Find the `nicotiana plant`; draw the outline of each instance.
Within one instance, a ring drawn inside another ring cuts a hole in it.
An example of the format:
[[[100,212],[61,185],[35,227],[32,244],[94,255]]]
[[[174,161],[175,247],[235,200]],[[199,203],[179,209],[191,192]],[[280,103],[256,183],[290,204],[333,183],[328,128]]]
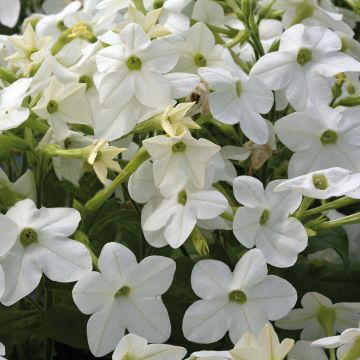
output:
[[[0,0],[0,359],[23,360],[90,359],[139,360],[360,360],[360,103],[360,0],[20,0]]]

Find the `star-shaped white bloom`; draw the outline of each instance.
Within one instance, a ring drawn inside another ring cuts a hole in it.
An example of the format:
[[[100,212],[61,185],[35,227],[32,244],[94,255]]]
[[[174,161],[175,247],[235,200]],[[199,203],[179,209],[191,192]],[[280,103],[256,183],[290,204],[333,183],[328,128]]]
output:
[[[328,360],[328,358],[325,353],[323,349],[317,348],[313,346],[311,346],[311,342],[303,341],[301,340],[297,342],[291,350],[288,356],[288,360]]]
[[[168,359],[175,360],[179,360],[183,359],[186,353],[186,349],[182,347],[169,345],[165,344],[149,344],[145,338],[130,333],[130,334],[125,335],[117,346],[112,356],[113,360],[163,360]]]
[[[28,119],[30,113],[29,109],[22,106],[22,103],[27,94],[29,88],[32,81],[32,79],[23,78],[16,81],[12,84],[4,88],[0,92],[0,132],[2,131],[16,128]]]
[[[284,32],[281,38],[279,51],[269,53],[258,60],[251,70],[250,74],[258,77],[264,81],[270,89],[275,90],[285,89],[286,98],[295,109],[301,111],[305,109],[310,95],[329,102],[331,94],[326,78],[331,77],[341,72],[350,71],[360,71],[360,63],[351,57],[340,52],[342,46],[340,38],[332,31],[324,27],[312,26],[305,26],[301,24],[293,26]]]
[[[0,15],[0,23],[6,26],[11,28],[15,26],[19,18],[21,5],[20,0],[0,0],[0,6],[1,10]]]
[[[151,41],[140,25],[132,23],[126,26],[109,46],[98,52],[96,59],[98,72],[95,76],[95,83],[98,89],[102,106],[112,108],[111,118],[114,124],[112,131],[107,138],[112,141],[124,135],[132,129],[144,114],[144,110],[148,112],[157,108],[163,108],[171,102],[170,83],[164,75],[174,67],[178,60],[179,55],[175,46],[164,40],[155,40]],[[121,123],[128,123],[127,127]]]
[[[91,120],[91,116],[85,94],[86,89],[86,85],[81,83],[72,83],[64,85],[55,78],[57,77],[53,77],[50,83],[44,91],[38,103],[32,110],[40,117],[47,120],[50,126],[52,127],[57,140],[60,141],[65,140],[69,135],[68,124],[89,124]]]
[[[347,328],[351,326],[356,326],[360,320],[360,303],[349,303],[345,302],[341,303],[333,304],[330,299],[316,292],[309,292],[304,295],[301,301],[302,308],[292,310],[287,316],[276,322],[276,326],[288,330],[298,330],[302,329],[300,336],[302,340],[316,340],[325,335],[325,331],[323,328],[324,323],[326,323],[326,318],[333,323],[335,333],[344,331]]]
[[[312,346],[318,346],[329,349],[333,348],[337,348],[337,357],[339,360],[343,360],[347,359],[352,360],[357,360],[359,357],[360,331],[360,327],[356,328],[349,328],[343,331],[340,335],[323,338],[312,342]]]
[[[24,74],[29,75],[34,68],[41,64],[45,57],[49,55],[51,37],[43,37],[36,34],[33,27],[31,23],[28,23],[23,34],[21,35],[13,35],[7,38],[11,46],[10,48],[11,50],[10,55],[4,60],[8,61],[15,66],[21,69]]]
[[[292,285],[285,280],[273,275],[267,275],[266,261],[259,250],[254,249],[249,251],[240,259],[232,273],[227,265],[220,261],[214,260],[201,260],[194,266],[191,277],[191,284],[194,291],[201,299],[190,306],[185,313],[183,321],[183,331],[186,338],[191,341],[201,343],[210,343],[220,340],[228,330],[231,340],[234,344],[247,332],[257,335],[268,321],[281,318],[287,314],[296,303],[297,295]]]
[[[171,325],[167,311],[161,299],[161,295],[167,291],[171,284],[176,266],[174,260],[160,256],[150,256],[144,259],[138,264],[135,255],[126,247],[120,244],[112,242],[104,246],[99,257],[98,265],[101,272],[92,272],[79,279],[73,290],[73,298],[80,311],[86,314],[92,314],[87,325],[87,335],[91,352],[96,356],[103,356],[113,350],[125,334],[125,329],[138,335],[143,336],[151,342],[161,343],[167,340],[171,332]]]
[[[175,68],[175,71],[180,71],[192,73],[196,73],[199,67],[223,67],[222,55],[225,51],[221,45],[215,43],[215,39],[212,33],[204,23],[197,22],[184,35],[185,38],[183,42],[177,42],[176,44],[180,53],[180,58],[178,63]]]
[[[0,262],[5,274],[5,291],[1,299],[1,303],[8,306],[13,304],[30,293],[39,285],[43,272],[50,280],[61,282],[72,282],[77,280],[87,273],[91,271],[92,265],[91,257],[85,246],[77,241],[72,240],[68,237],[74,233],[80,221],[80,215],[76,210],[69,208],[37,208],[32,200],[27,199],[18,202],[4,215],[0,215],[2,232],[0,236],[2,245],[2,257]]]
[[[249,333],[244,334],[236,344],[233,350],[229,351],[233,360],[283,360],[294,345],[294,340],[286,338],[280,344],[278,336],[271,324],[266,324],[262,329],[256,339],[253,334]]]
[[[261,80],[255,77],[249,77],[236,65],[231,62],[227,68],[200,68],[198,72],[201,77],[207,82],[212,92],[208,95],[210,110],[213,116],[218,120],[224,123],[233,125],[239,123],[242,130],[248,138],[258,144],[265,144],[268,140],[269,134],[267,125],[265,119],[259,114],[265,114],[269,112],[273,104],[273,94]]]
[[[216,153],[220,151],[220,147],[206,139],[197,139],[193,138],[189,131],[184,131],[181,135],[170,137],[163,135],[156,136],[143,141],[143,145],[150,155],[154,163],[153,169],[156,186],[161,187],[170,183],[176,185],[184,174],[190,182],[200,189],[204,187],[206,168],[210,160]]]
[[[144,232],[155,232],[163,229],[163,236],[168,244],[174,248],[180,247],[190,235],[198,220],[213,219],[225,212],[228,206],[228,202],[224,195],[215,189],[211,190],[199,190],[190,186],[186,186],[186,179],[181,185],[164,188],[161,191],[163,196],[158,197],[150,201],[143,209],[142,224]]]
[[[273,191],[278,192],[289,190],[295,191],[307,197],[318,199],[327,199],[331,197],[346,195],[350,196],[354,190],[360,189],[360,173],[356,173],[337,167],[316,171],[284,181],[277,186]]]
[[[273,7],[275,9],[284,11],[282,18],[282,22],[285,28],[300,22],[305,25],[321,25],[335,30],[339,30],[344,32],[353,37],[353,32],[349,26],[344,22],[342,20],[343,16],[337,9],[331,1],[327,0],[318,1],[316,0],[277,0]]]
[[[347,109],[341,112],[339,110],[330,108],[323,104],[315,101],[310,103],[306,112],[296,112],[286,116],[279,120],[275,124],[275,131],[281,142],[286,145],[289,149],[295,153],[290,160],[288,168],[288,174],[290,178],[318,170],[334,167],[340,167],[355,172],[360,172],[360,139],[358,135],[360,128],[359,118],[360,110],[356,107]]]
[[[296,262],[298,254],[306,248],[308,239],[306,231],[301,222],[293,217],[289,217],[299,206],[303,197],[295,192],[274,192],[273,190],[282,180],[276,180],[269,183],[265,190],[262,183],[255,178],[247,176],[240,176],[235,179],[233,185],[235,197],[239,203],[245,205],[237,210],[234,217],[233,232],[240,243],[248,248],[255,246],[262,252],[267,262],[273,266],[282,267],[292,266]]]

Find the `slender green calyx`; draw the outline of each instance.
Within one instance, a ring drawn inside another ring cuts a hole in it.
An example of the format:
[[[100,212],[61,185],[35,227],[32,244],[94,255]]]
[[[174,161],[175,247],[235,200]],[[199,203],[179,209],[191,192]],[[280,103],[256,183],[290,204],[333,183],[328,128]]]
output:
[[[162,7],[164,4],[164,0],[153,0],[153,7],[154,9],[158,9]]]
[[[266,223],[268,220],[270,216],[270,211],[266,209],[265,209],[262,214],[260,218],[260,221],[259,221],[261,225],[267,224]]]
[[[92,81],[91,77],[87,76],[88,75],[84,75],[80,77],[79,82],[79,83],[86,84],[86,91],[90,89],[93,85],[93,81]]]
[[[184,206],[186,205],[187,201],[187,194],[185,190],[183,190],[178,193],[178,203]]]
[[[320,174],[314,174],[312,178],[314,187],[317,189],[322,190],[326,190],[329,186],[328,182],[325,176],[326,175]]]
[[[238,80],[238,82],[237,80],[235,84],[236,88],[236,93],[239,98],[242,92],[242,85],[241,81]]]
[[[338,136],[336,132],[332,130],[327,130],[323,132],[320,138],[320,140],[323,145],[334,144],[337,142],[337,138]]]
[[[50,100],[47,105],[47,110],[50,114],[55,113],[58,109],[58,103],[56,101],[52,100]]]
[[[184,152],[186,150],[186,146],[183,142],[179,142],[175,144],[172,147],[172,149],[173,153],[177,153]]]
[[[241,304],[241,305],[246,303],[247,301],[247,297],[245,293],[243,291],[239,290],[233,290],[229,295],[229,301],[235,302]]]
[[[36,231],[31,228],[25,228],[21,231],[20,236],[20,243],[25,247],[27,247],[29,245],[38,241],[38,237]]]
[[[130,287],[125,285],[126,286],[121,287],[115,294],[116,299],[117,297],[126,296],[130,293]]]
[[[293,20],[292,21],[290,26],[297,24],[301,22],[305,19],[312,16],[314,11],[314,6],[311,4],[310,4],[308,0],[307,0],[300,2],[296,7],[295,16]]]
[[[205,256],[209,254],[209,247],[206,239],[198,226],[195,226],[191,234],[191,240],[194,247],[197,253],[202,256]]]
[[[303,66],[304,65],[312,60],[312,52],[311,50],[306,48],[303,48],[299,50],[297,57],[297,61],[299,64]]]
[[[356,360],[360,359],[360,337],[358,337],[353,343],[349,350],[342,358],[342,360]]]
[[[194,62],[196,66],[201,67],[205,67],[207,63],[207,61],[205,57],[200,53],[196,53],[194,56]]]
[[[317,319],[323,328],[326,335],[327,336],[333,336],[334,334],[334,325],[336,318],[336,311],[334,308],[322,306],[318,312],[317,317]]]
[[[127,61],[127,65],[129,69],[129,70],[134,71],[139,71],[142,67],[142,62],[140,58],[135,55],[133,55],[129,57]]]
[[[341,38],[341,44],[342,46],[340,51],[345,53],[349,46],[349,44],[346,38],[342,37]]]

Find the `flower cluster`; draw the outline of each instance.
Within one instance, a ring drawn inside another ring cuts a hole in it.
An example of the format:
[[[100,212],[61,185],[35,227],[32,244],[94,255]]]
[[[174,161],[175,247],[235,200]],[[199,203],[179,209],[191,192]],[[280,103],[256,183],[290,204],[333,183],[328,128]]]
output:
[[[0,336],[11,358],[24,358],[27,352],[45,354],[38,359],[51,360],[61,350],[60,343],[89,352],[94,356],[126,360],[198,359],[219,360],[360,360],[360,300],[358,291],[360,271],[360,49],[357,26],[360,10],[358,1],[274,0],[88,0],[67,2],[46,0],[41,12],[36,1],[17,34],[0,35],[0,304]],[[0,0],[0,23],[11,28],[17,24],[21,5],[19,1]],[[5,347],[0,342],[0,356],[5,356]],[[275,330],[281,328],[281,342]]]

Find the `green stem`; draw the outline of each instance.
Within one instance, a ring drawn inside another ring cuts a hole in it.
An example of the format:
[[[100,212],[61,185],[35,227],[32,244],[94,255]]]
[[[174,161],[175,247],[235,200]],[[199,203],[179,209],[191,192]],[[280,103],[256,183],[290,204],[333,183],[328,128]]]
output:
[[[345,197],[338,199],[328,203],[315,208],[313,208],[304,212],[301,217],[304,218],[318,213],[321,212],[339,208],[347,206],[360,201],[360,199],[353,199],[348,197]]]
[[[111,184],[98,192],[89,200],[88,200],[84,206],[85,212],[89,212],[94,210],[101,206],[113,193],[118,186],[130,177],[131,174],[135,172],[140,165],[150,157],[146,150],[142,147],[133,158],[117,176],[112,182]]]
[[[47,360],[52,360],[54,355],[54,342],[52,339],[48,338],[47,337],[45,344],[45,354],[44,359]],[[53,303],[53,294],[50,288],[45,288],[45,306],[46,310],[48,310],[52,307]]]
[[[314,201],[314,199],[308,197],[304,197],[304,198],[298,210],[296,211],[295,216],[298,219],[302,217],[304,213],[311,205]]]
[[[360,223],[360,212],[334,220],[321,223],[322,224],[314,225],[312,228],[313,230],[328,229],[351,224]]]
[[[18,80],[17,76],[10,70],[7,69],[3,67],[0,67],[0,79],[2,79],[11,84],[17,80]]]

